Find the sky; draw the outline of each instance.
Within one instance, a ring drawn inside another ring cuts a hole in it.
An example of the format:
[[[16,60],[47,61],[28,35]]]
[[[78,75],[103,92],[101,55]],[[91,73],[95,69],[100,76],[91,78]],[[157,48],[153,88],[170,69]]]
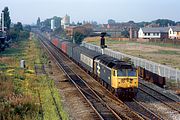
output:
[[[36,23],[38,17],[42,18],[41,19],[41,20],[45,20],[46,18],[50,18],[54,16],[58,16],[62,17],[66,15],[67,14],[71,17],[71,21],[78,22],[78,21],[82,22],[83,20],[90,21],[96,21],[99,23],[107,23],[108,18],[109,19],[113,19],[117,21],[118,22],[126,22],[132,20],[136,22],[145,21],[150,21],[158,19],[170,19],[176,21],[180,21],[180,0],[0,0],[0,11],[2,11],[6,5],[7,6],[8,6],[10,12],[10,16],[12,20],[12,22],[16,23],[17,22],[21,22],[24,24],[29,24]]]

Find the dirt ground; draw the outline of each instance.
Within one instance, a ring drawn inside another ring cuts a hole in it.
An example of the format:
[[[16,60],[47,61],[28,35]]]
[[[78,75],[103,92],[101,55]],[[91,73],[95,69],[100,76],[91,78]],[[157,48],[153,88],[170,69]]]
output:
[[[148,45],[144,44],[136,43],[127,43],[125,44],[115,44],[109,45],[109,48],[131,55],[142,58],[156,62],[162,64],[167,65],[171,67],[178,68],[180,69],[180,49],[176,48],[163,47],[159,46]]]
[[[94,114],[93,116],[93,111],[86,102],[85,100],[79,92],[66,76],[63,72],[63,71],[58,68],[56,64],[55,64],[52,59],[51,67],[47,67],[46,70],[48,74],[55,82],[55,84],[58,90],[61,97],[61,101],[63,106],[63,108],[67,113],[69,117],[70,120],[91,120],[96,119],[95,116]]]
[[[180,49],[179,47],[177,48],[169,46],[168,47],[156,45],[151,45],[147,43],[140,43],[130,42],[126,41],[126,42],[119,41],[107,40],[106,43],[108,47],[108,48],[128,54],[134,56],[142,58],[155,62],[165,65],[175,68],[176,68],[180,69]],[[95,38],[88,38],[84,41],[91,43],[98,45],[99,45],[99,39]],[[93,39],[95,40],[92,40]]]

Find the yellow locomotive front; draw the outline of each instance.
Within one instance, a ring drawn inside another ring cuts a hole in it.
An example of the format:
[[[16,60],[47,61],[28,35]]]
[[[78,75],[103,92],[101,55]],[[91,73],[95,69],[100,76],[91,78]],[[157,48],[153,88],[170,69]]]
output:
[[[136,96],[138,89],[138,73],[137,69],[132,67],[133,68],[124,68],[112,69],[111,74],[112,72],[111,77],[111,86],[115,89],[116,95],[117,93],[119,97],[132,97]]]

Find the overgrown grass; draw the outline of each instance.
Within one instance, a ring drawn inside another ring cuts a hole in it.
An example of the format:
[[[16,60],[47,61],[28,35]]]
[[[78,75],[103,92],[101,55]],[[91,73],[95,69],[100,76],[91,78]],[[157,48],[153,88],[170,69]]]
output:
[[[13,43],[10,45],[11,47],[6,49],[6,50],[1,52],[0,55],[3,56],[7,56],[5,57],[10,56],[14,56],[12,57],[19,56],[19,57],[23,56],[23,52],[25,48],[23,47],[27,45],[26,44],[27,40],[20,40],[17,42]]]
[[[107,38],[105,42],[106,42],[107,45],[118,44],[125,44],[130,42],[127,41],[121,41],[115,40],[111,40]],[[100,45],[100,40],[96,41],[89,41],[89,43],[96,45]],[[132,43],[134,43],[133,41]]]
[[[176,44],[168,43],[164,43],[156,42],[158,43],[154,42],[145,42],[140,44],[151,45],[163,47],[167,47],[176,48],[180,48],[180,45]]]
[[[43,63],[41,64],[47,63],[48,60],[46,55],[42,51],[39,46],[39,44],[35,38],[31,40],[22,40],[11,45],[12,47],[7,49],[3,52],[0,53],[1,58],[0,59],[0,96],[0,119],[4,120],[8,120],[13,119],[13,120],[28,119],[36,120],[37,119],[50,119],[54,120],[59,119],[57,115],[56,110],[54,105],[49,87],[49,82],[50,80],[51,88],[58,104],[58,108],[59,108],[63,119],[68,119],[68,115],[64,112],[61,104],[60,97],[58,91],[55,87],[53,80],[44,75],[36,75],[34,71],[34,64],[37,63]],[[26,68],[24,69],[20,68],[20,60],[23,59],[26,61]]]
[[[61,104],[61,100],[60,99],[58,90],[54,87],[55,85],[54,86],[54,81],[49,78],[46,76],[45,76],[41,79],[45,82],[42,83],[44,84],[42,88],[43,89],[45,89],[41,92],[44,94],[41,94],[41,97],[43,104],[42,106],[44,111],[43,110],[44,114],[44,118],[48,120],[59,120],[59,119],[56,108],[55,104],[52,98],[52,96],[55,98],[55,102],[57,103],[57,106],[60,112],[61,116],[64,120],[67,120],[68,118],[68,117],[67,113],[63,111],[63,108]],[[47,85],[48,83],[48,87]],[[52,94],[51,93],[52,91]]]
[[[153,53],[158,54],[166,54],[169,55],[167,54],[172,55],[180,55],[180,52],[176,51],[168,50],[158,50],[157,52],[153,52]]]

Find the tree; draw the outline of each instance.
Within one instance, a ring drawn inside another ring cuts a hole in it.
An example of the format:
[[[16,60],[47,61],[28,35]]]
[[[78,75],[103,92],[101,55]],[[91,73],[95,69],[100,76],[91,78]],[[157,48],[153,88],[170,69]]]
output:
[[[37,22],[37,26],[40,27],[41,23],[40,17],[38,17]]]
[[[16,22],[18,23],[13,25],[15,26],[12,28],[11,28],[10,32],[10,36],[12,40],[23,39],[27,39],[29,36],[30,28],[31,30],[30,26],[25,26],[24,30],[21,22]]]
[[[48,28],[52,27],[51,26],[51,19],[47,19],[42,22],[43,27]]]
[[[151,23],[147,22],[143,22],[145,21],[141,22],[140,22],[136,24],[140,27],[144,27],[148,25],[149,24]]]
[[[82,23],[78,21],[77,25],[79,26],[83,24]]]
[[[129,36],[129,31],[127,30],[125,30],[121,32],[121,35],[126,38],[130,37]]]
[[[31,26],[30,25],[26,25],[24,28],[24,30],[30,32],[31,30]]]
[[[4,23],[5,27],[7,27],[8,32],[10,30],[10,26],[11,22],[9,11],[8,7],[5,7],[3,11],[1,12],[4,12]]]
[[[21,22],[16,22],[18,23],[14,25],[15,32],[16,31],[18,32],[23,31],[23,27]]]
[[[85,34],[84,36],[83,34],[79,32],[75,32],[73,36],[74,40],[76,44],[81,44],[83,39],[85,38]]]
[[[176,24],[175,21],[170,20],[166,19],[157,19],[159,20],[152,21],[152,23],[159,24],[160,27],[168,27],[170,24],[170,26],[174,26]]]
[[[19,38],[19,32],[17,32],[13,27],[10,31],[10,38],[13,40],[15,40]]]
[[[175,23],[177,24],[175,25],[180,26],[180,21]]]

